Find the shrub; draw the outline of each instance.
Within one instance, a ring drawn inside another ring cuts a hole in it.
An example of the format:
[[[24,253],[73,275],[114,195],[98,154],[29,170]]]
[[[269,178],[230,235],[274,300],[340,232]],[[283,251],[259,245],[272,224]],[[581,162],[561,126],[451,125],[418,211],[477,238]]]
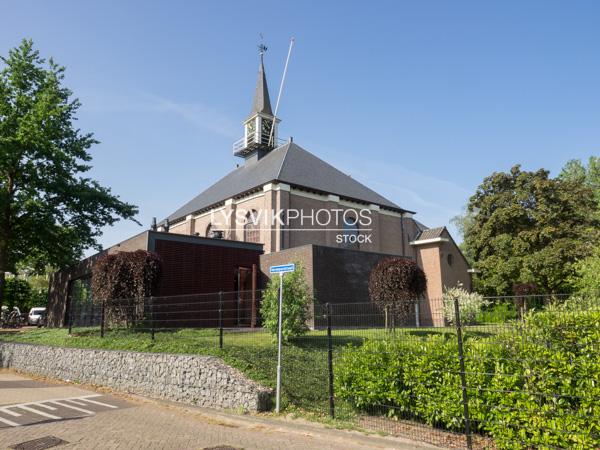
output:
[[[514,303],[498,303],[500,304],[490,305],[478,314],[476,318],[476,323],[504,323],[516,319],[518,315]]]
[[[577,262],[575,265],[576,276],[573,278],[572,283],[579,292],[588,295],[600,295],[600,278],[598,275],[600,272],[600,246],[597,246],[592,255]]]
[[[477,337],[466,330],[464,348],[470,412],[473,430],[492,436],[498,448],[563,448],[592,449],[600,448],[600,310],[579,310],[564,304],[550,307],[545,311],[527,314],[522,322],[516,322],[499,335],[487,337]],[[384,341],[368,341],[361,347],[346,347],[336,362],[336,393],[360,410],[398,417],[410,417],[428,424],[462,432],[464,426],[456,335],[449,333],[429,337],[421,341],[399,341],[409,335]]]
[[[469,292],[461,287],[455,287],[446,290],[443,295],[443,310],[446,321],[451,324],[455,324],[455,313],[454,298],[458,298],[458,302],[460,311],[461,324],[472,324],[476,322],[477,316],[481,313],[482,309],[489,304],[481,295],[474,292]]]
[[[289,338],[299,336],[307,332],[308,308],[312,301],[305,278],[303,266],[297,262],[295,271],[290,273],[284,274],[283,280],[282,334],[284,342],[288,342]],[[263,325],[273,336],[277,336],[278,330],[279,286],[280,283],[279,276],[275,276],[270,279],[261,302],[260,311],[263,321]]]
[[[414,261],[401,258],[387,258],[380,261],[371,271],[369,282],[369,293],[371,300],[383,310],[389,311],[392,315],[405,322],[409,317],[415,304],[426,289],[427,282],[425,274]]]
[[[404,369],[410,367],[407,360],[414,352],[414,347],[398,340],[372,340],[357,348],[351,347],[342,353],[336,364],[335,393],[340,397],[350,400],[355,407],[372,412],[377,412],[390,416],[397,416],[400,411],[410,411],[413,404],[410,394],[410,389],[405,383]]]
[[[514,303],[520,318],[530,309],[542,307],[544,302],[543,297],[535,296],[538,292],[538,287],[536,283],[531,282],[515,283],[512,288],[514,296]]]
[[[158,280],[160,273],[160,260],[156,254],[142,250],[131,252],[120,252],[113,254],[107,254],[98,259],[92,268],[92,298],[94,302],[100,303],[105,302],[106,312],[106,318],[107,322],[123,323],[129,327],[143,318],[144,310],[144,299],[152,295],[152,291]]]

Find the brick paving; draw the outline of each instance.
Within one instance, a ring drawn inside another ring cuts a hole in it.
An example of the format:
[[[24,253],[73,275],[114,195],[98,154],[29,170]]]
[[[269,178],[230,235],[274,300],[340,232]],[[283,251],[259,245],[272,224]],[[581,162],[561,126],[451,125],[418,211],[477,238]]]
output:
[[[432,449],[439,448],[398,439],[365,435],[361,433],[328,429],[324,427],[302,421],[272,419],[260,416],[241,416],[136,397],[95,391],[64,384],[41,382],[10,372],[0,372],[0,418],[21,426],[13,426],[0,422],[0,448],[5,449],[26,441],[51,435],[68,442],[55,448],[66,448],[93,450],[142,449],[192,449],[223,448],[272,450],[305,450],[312,449],[335,450],[396,449]],[[37,412],[46,413],[40,416]],[[55,419],[46,416],[60,417]]]

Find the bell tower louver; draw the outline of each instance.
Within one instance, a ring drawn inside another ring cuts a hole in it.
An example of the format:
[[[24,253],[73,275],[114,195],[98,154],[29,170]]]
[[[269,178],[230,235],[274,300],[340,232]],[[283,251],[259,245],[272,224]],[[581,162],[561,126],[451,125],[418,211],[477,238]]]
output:
[[[274,115],[272,111],[264,66],[264,54],[266,50],[265,45],[259,46],[260,54],[260,61],[257,82],[251,111],[249,116],[244,122],[244,137],[236,142],[233,146],[234,155],[239,157],[248,158],[256,154],[260,158],[278,145],[277,130],[279,120]]]

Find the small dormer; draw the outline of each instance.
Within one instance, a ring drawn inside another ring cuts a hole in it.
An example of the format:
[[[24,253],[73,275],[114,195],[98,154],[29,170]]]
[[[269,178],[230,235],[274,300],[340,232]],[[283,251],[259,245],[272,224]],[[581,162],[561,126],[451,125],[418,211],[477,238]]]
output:
[[[258,77],[252,109],[250,115],[244,122],[244,137],[236,142],[233,146],[234,155],[240,157],[247,159],[255,154],[260,158],[274,148],[278,146],[278,138],[277,131],[279,120],[274,115],[272,111],[266,78],[264,67],[263,58],[266,47],[260,46],[260,61]]]

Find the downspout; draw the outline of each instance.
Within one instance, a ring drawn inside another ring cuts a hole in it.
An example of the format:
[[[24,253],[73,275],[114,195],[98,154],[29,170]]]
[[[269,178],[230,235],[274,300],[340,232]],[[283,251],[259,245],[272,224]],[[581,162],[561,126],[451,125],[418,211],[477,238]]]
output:
[[[402,256],[406,256],[405,251],[405,242],[404,235],[405,237],[404,228],[404,213],[402,212],[400,213],[401,223],[401,240]]]
[[[283,214],[284,220],[281,221],[280,226],[280,251],[285,249],[284,243],[284,239],[285,233],[284,234],[285,222],[285,216],[286,218],[285,211]]]

